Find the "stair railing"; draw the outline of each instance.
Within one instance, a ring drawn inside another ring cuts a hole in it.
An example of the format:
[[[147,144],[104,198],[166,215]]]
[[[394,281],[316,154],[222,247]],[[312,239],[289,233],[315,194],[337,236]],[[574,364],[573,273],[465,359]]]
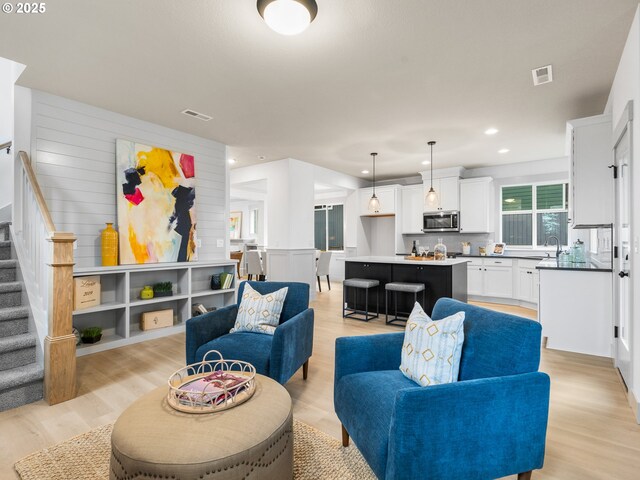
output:
[[[14,194],[12,231],[16,253],[19,261],[37,332],[44,353],[44,397],[52,405],[76,397],[76,338],[72,331],[73,293],[73,271],[74,261],[73,244],[76,238],[73,233],[58,231],[53,221],[27,152],[21,151],[16,156],[14,168]]]

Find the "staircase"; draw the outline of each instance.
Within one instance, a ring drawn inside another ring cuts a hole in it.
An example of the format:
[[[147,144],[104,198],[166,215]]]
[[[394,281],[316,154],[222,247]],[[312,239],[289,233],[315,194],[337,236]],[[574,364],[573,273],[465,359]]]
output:
[[[9,227],[9,222],[0,223],[0,412],[42,399],[43,395],[43,368],[36,363],[36,336],[29,332],[29,310],[26,306],[22,306],[22,284],[16,280],[17,261],[11,258],[12,254]]]

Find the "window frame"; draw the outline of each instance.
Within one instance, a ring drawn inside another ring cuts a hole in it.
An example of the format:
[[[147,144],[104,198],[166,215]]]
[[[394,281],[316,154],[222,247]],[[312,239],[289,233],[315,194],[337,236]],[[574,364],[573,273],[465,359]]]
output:
[[[345,222],[346,218],[345,213],[345,204],[338,202],[331,203],[323,203],[314,205],[314,213],[321,210],[330,211],[327,207],[342,206],[343,210],[342,234],[343,244],[341,250],[329,250],[329,221],[328,214],[325,215],[325,245],[327,249],[324,251],[329,251],[339,253],[345,251],[344,239],[345,233]],[[314,236],[315,238],[315,231]]]
[[[552,181],[534,182],[510,184],[501,185],[499,199],[500,210],[499,221],[499,234],[500,242],[503,242],[503,224],[502,220],[504,215],[523,214],[531,214],[532,230],[532,245],[515,245],[507,244],[510,250],[544,250],[555,251],[556,246],[546,246],[537,244],[537,236],[538,232],[537,223],[537,213],[569,213],[569,180],[554,180]],[[503,189],[513,187],[528,187],[530,185],[532,189],[532,210],[503,211]],[[567,208],[555,209],[537,209],[537,186],[556,185],[563,185],[562,194],[563,192],[563,204]]]

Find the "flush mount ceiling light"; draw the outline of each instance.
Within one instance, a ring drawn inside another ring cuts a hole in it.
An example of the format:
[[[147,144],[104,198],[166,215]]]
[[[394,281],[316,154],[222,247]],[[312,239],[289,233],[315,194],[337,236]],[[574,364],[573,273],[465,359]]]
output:
[[[438,196],[433,187],[433,146],[437,143],[434,141],[429,141],[428,144],[430,147],[430,154],[431,158],[430,162],[431,166],[430,183],[430,188],[425,198],[424,207],[425,205],[425,211],[435,211],[438,207]]]
[[[498,151],[499,154],[504,154],[509,152],[510,150],[507,148],[503,148],[499,150]]]
[[[303,32],[316,17],[318,9],[317,4],[315,0],[257,0],[257,8],[259,13],[271,29],[283,35],[295,35]]]
[[[372,159],[373,169],[373,189],[372,196],[369,201],[368,206],[368,210],[370,214],[379,213],[381,208],[379,200],[375,193],[375,162],[377,153],[373,152],[375,153],[371,153]]]
[[[234,158],[229,158],[228,161],[229,164],[234,164],[236,163],[236,159]]]
[[[361,173],[364,174],[368,174],[369,172],[369,170],[362,170]]]
[[[424,165],[429,165],[431,163],[430,160],[425,160],[421,162],[423,166]]]
[[[491,127],[493,128],[488,128],[485,132],[484,131],[485,135],[494,135],[499,132],[499,130],[495,128]]]

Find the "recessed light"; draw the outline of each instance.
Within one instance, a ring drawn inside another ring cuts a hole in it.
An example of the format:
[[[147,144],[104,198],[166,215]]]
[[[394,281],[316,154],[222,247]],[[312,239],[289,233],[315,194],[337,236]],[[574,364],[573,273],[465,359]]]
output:
[[[509,152],[510,150],[506,148],[503,148],[497,151],[499,152],[497,153],[501,154],[505,154]]]
[[[423,165],[429,165],[430,163],[430,161],[429,160],[425,160],[420,163]]]
[[[491,127],[484,131],[485,134],[488,135],[495,135],[499,130],[495,128]]]
[[[234,164],[236,163],[236,159],[234,158],[229,158],[228,161],[229,164]]]
[[[367,170],[362,170],[361,173],[363,174],[367,174],[370,172]]]

